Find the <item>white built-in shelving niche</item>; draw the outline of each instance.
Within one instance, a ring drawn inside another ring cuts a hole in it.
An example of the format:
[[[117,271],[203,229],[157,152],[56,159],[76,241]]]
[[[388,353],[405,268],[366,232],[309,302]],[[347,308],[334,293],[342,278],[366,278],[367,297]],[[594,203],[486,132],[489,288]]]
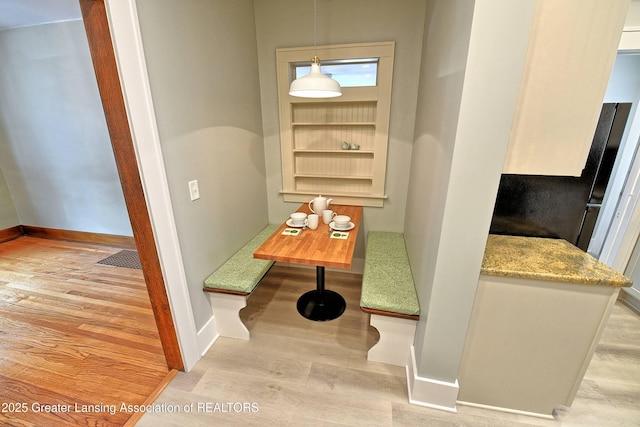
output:
[[[346,204],[382,207],[386,196],[384,192],[393,56],[394,43],[389,42],[318,48],[318,55],[327,59],[343,59],[363,57],[379,57],[378,70],[378,84],[374,87],[345,87],[342,97],[318,100],[292,97],[288,95],[290,64],[307,59],[308,53],[301,54],[299,49],[279,49],[277,53],[280,103],[281,147],[283,186],[282,193],[285,201],[304,202],[318,195],[332,197],[334,204]],[[342,149],[345,142],[359,145],[359,149]]]

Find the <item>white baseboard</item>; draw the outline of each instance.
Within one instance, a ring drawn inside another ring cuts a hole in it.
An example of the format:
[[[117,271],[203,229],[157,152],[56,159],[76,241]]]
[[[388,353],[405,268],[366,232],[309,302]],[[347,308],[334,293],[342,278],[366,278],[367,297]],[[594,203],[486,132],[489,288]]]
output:
[[[639,314],[640,312],[640,292],[633,288],[623,288],[619,295],[619,300],[623,301],[626,304]]]
[[[456,402],[460,405],[474,407],[484,409],[497,411],[514,414],[534,417],[553,420],[555,418],[551,415],[547,414],[543,414],[518,410],[487,405],[469,402],[461,401]]]
[[[418,376],[415,358],[415,348],[411,346],[410,356],[406,367],[409,402],[412,404],[455,413],[457,412],[456,405],[459,388],[457,380],[453,383],[446,382]]]
[[[219,336],[216,324],[215,317],[212,315],[211,317],[200,330],[197,331],[197,339],[198,349],[201,356],[204,356],[213,345]]]

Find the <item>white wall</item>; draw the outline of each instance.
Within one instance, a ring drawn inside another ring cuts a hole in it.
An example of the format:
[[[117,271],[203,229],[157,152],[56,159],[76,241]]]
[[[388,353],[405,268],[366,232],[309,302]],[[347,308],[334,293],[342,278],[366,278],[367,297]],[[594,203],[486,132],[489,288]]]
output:
[[[617,56],[604,99],[604,103],[613,102],[630,102],[634,103],[629,117],[633,116],[633,111],[637,110],[637,103],[640,98],[640,55],[623,55]]]
[[[405,224],[405,237],[421,307],[421,314],[414,343],[418,375],[433,386],[455,389],[457,374],[474,297],[517,98],[533,14],[534,0],[515,3],[508,0],[430,0],[428,6],[413,155]],[[455,392],[452,399],[439,405],[455,407]]]
[[[627,172],[637,160],[638,137],[640,133],[640,111],[637,106],[640,101],[640,54],[620,54],[616,59],[610,82],[605,98],[605,102],[631,102],[632,106],[618,157],[614,169],[615,178],[608,186],[604,204],[604,208],[599,217],[597,226],[604,228],[605,232],[598,236],[601,240],[607,237],[606,233],[608,226],[614,215],[621,215],[625,204],[617,205],[617,195],[622,194],[623,200],[627,201],[625,196],[630,197],[628,192],[633,190],[623,188],[625,184],[632,185],[634,179],[633,170],[629,176],[631,181],[626,184]],[[632,296],[640,302],[640,268],[638,268],[638,257],[640,253],[640,245],[637,241],[628,265],[623,270],[625,274],[634,280],[633,289],[624,290]],[[603,245],[605,241],[599,240],[591,244]]]
[[[387,167],[386,192],[388,199],[383,208],[365,208],[364,221],[355,256],[362,259],[364,252],[364,234],[370,229],[402,232],[409,175],[408,165],[411,158],[413,132],[425,8],[425,0],[352,0],[347,2],[338,0],[324,0],[317,3],[318,45],[381,41],[396,41]],[[276,48],[304,46],[313,46],[313,0],[255,0],[260,78],[270,222],[282,222],[300,203],[284,203],[279,193],[282,187],[275,52]]]
[[[628,10],[626,19],[625,20],[625,27],[640,27],[640,0],[631,0]]]
[[[131,236],[132,234],[99,95],[82,21],[70,21],[58,23],[9,29],[0,31],[0,128],[0,168],[3,173],[21,224],[53,228]]]
[[[211,318],[212,314],[208,298],[202,290],[203,280],[268,223],[268,219],[255,27],[252,1],[194,0],[177,2],[172,0],[137,0],[137,6],[151,89],[171,200],[196,328],[201,329]],[[198,180],[201,198],[193,202],[189,200],[188,184],[189,180]]]
[[[632,164],[637,148],[637,129],[640,124],[640,117],[638,107],[640,100],[640,55],[624,54],[619,54],[616,59],[603,103],[628,102],[632,103],[628,119],[609,183],[606,191],[604,200],[588,250],[589,253],[596,257],[600,256],[608,232],[618,207],[619,198],[626,181],[628,172]]]

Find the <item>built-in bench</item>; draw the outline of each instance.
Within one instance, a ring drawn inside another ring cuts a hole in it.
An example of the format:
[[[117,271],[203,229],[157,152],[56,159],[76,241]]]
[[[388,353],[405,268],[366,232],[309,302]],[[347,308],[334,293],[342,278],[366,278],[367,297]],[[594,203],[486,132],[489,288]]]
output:
[[[417,322],[419,318],[420,308],[410,267],[403,234],[399,233],[370,231],[367,240],[360,306],[362,310],[370,314],[370,324],[379,331],[380,339],[368,352],[367,360],[400,366],[406,366],[410,355],[410,348],[413,342]]]
[[[276,224],[269,224],[240,249],[235,254],[204,280],[203,290],[208,293],[220,336],[249,340],[250,333],[239,317],[239,313],[242,308],[246,307],[248,298],[275,261],[257,259],[253,258],[253,252],[280,226]]]

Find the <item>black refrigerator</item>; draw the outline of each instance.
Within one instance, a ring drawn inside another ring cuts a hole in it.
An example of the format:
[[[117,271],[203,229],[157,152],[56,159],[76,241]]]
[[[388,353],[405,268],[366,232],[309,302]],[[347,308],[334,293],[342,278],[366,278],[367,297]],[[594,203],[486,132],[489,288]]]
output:
[[[563,238],[586,252],[594,229],[631,107],[631,103],[605,103],[603,107],[586,164],[581,177],[524,175],[506,174],[502,175],[499,187],[490,230],[491,234],[502,234],[537,237]]]

